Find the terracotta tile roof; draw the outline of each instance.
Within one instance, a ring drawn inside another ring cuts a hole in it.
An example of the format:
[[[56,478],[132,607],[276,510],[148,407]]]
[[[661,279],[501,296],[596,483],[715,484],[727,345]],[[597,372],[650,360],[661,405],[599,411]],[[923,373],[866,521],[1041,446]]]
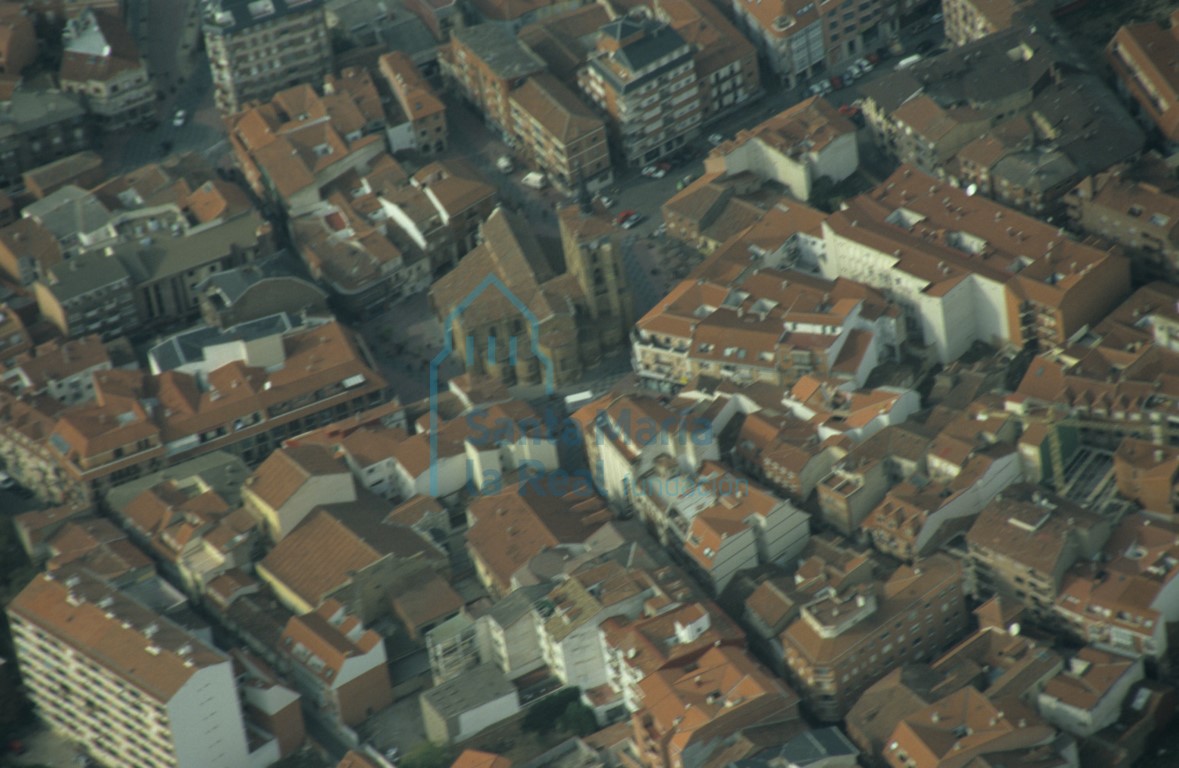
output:
[[[350,750],[341,760],[335,768],[384,768],[374,760],[355,750]]]
[[[707,650],[696,662],[682,669],[659,671],[644,678],[639,684],[643,705],[641,716],[651,717],[653,733],[666,740],[672,753],[679,754],[695,740],[715,737],[727,720],[736,721],[747,727],[763,720],[783,721],[797,713],[798,698],[796,694],[762,668],[743,649],[721,646]]]
[[[512,768],[512,761],[498,755],[469,749],[463,751],[450,768]]]
[[[613,517],[603,500],[574,492],[561,498],[532,487],[528,482],[507,487],[499,493],[480,496],[472,500],[467,515],[473,521],[466,534],[468,549],[485,564],[504,592],[508,592],[513,574],[543,550],[563,544],[582,543]]]
[[[29,583],[8,606],[9,612],[33,624],[101,665],[157,702],[166,703],[195,675],[207,668],[226,663],[228,658],[178,626],[82,569],[67,568],[56,574],[42,574]]]
[[[395,51],[380,56],[379,67],[397,98],[403,112],[414,122],[445,111],[445,106],[432,90],[410,57],[404,51]]]
[[[88,51],[72,50],[68,41],[63,53],[59,77],[62,82],[87,83],[91,81],[107,81],[129,70],[145,67],[133,37],[117,16],[101,9],[87,10],[105,43],[105,55],[94,55]]]
[[[338,680],[345,665],[349,660],[365,655],[384,642],[374,630],[364,628],[359,619],[346,613],[340,603],[334,600],[327,600],[316,610],[302,616],[290,617],[282,636],[281,651],[304,667],[331,687],[339,685]],[[321,664],[311,660],[318,659]]]
[[[908,566],[901,566],[879,585],[876,610],[851,629],[838,635],[826,638],[822,637],[812,624],[803,618],[794,621],[781,635],[783,645],[796,651],[812,665],[821,666],[837,665],[848,652],[858,647],[880,629],[925,601],[949,584],[960,581],[962,569],[959,563],[942,554],[936,554],[922,561],[919,572]],[[858,585],[850,589],[858,589],[865,585]]]
[[[394,614],[413,632],[457,613],[465,604],[463,598],[435,570],[428,568],[420,568],[408,577],[399,579],[394,587],[390,590],[392,594],[391,603]]]
[[[751,129],[739,131],[733,140],[713,150],[712,156],[722,156],[748,141],[757,140],[769,147],[788,156],[820,153],[833,141],[841,136],[855,135],[856,126],[824,98],[814,95],[764,121]]]
[[[910,759],[914,768],[963,768],[980,756],[1042,745],[1055,736],[1055,729],[1043,722],[1035,712],[1017,698],[1007,698],[994,703],[970,686],[904,718],[893,732],[892,742],[884,754],[890,764],[895,764],[896,754],[903,751]]]
[[[604,121],[594,113],[567,87],[551,74],[541,72],[528,78],[524,84],[510,92],[510,99],[522,114],[535,120],[558,143],[567,145],[576,142],[596,132],[605,131]]]
[[[1046,492],[1032,492],[1029,486],[1017,485],[1005,490],[982,510],[965,538],[971,547],[996,555],[1050,577],[1060,569],[1064,558],[1074,558],[1078,555],[1071,546],[1072,531],[1090,529],[1101,524],[1101,518],[1088,510]],[[1065,562],[1065,568],[1073,562]]]
[[[54,340],[37,345],[34,349],[17,357],[9,371],[18,371],[27,388],[40,392],[51,380],[63,381],[88,369],[103,365],[110,366],[111,360],[106,346],[97,334],[72,339]]]
[[[275,450],[246,481],[246,487],[255,495],[275,509],[282,507],[306,482],[314,477],[349,474],[347,467],[326,448],[318,445],[294,445]]]
[[[311,605],[318,605],[329,595],[352,581],[352,573],[371,567],[385,558],[421,561],[434,564],[445,564],[445,554],[412,529],[383,521],[390,505],[375,498],[366,497],[359,501],[317,507],[258,564],[277,581]]]

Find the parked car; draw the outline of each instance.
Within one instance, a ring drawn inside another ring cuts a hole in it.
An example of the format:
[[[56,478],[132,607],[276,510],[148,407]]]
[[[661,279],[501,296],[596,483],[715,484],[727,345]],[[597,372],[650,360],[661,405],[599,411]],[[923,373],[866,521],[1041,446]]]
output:
[[[643,215],[633,211],[629,217],[622,221],[621,225],[623,229],[630,229],[641,223],[644,219]]]
[[[919,42],[915,47],[916,52],[922,54],[928,53],[930,51],[935,47],[935,43],[933,40],[927,39]]]
[[[616,201],[611,197],[607,195],[599,195],[598,198],[599,202],[606,208],[608,209],[613,207]]]
[[[665,174],[670,172],[673,168],[673,165],[669,162],[665,161],[657,163],[655,167],[660,170],[662,170]]]
[[[873,66],[877,65],[888,56],[886,48],[882,48],[870,53],[866,56],[867,61]]]
[[[846,84],[844,78],[838,75],[837,75],[830,78],[830,85],[833,90],[840,90],[844,88]]]
[[[860,108],[853,104],[846,104],[840,106],[838,110],[840,114],[849,117],[854,117],[860,113]]]
[[[11,490],[17,487],[15,480],[6,472],[0,471],[0,490]]]
[[[187,122],[187,112],[183,109],[177,109],[173,116],[172,123],[173,127],[181,127]]]
[[[944,14],[940,12],[935,14],[930,18],[931,23],[936,24],[942,23],[944,18]]]
[[[870,61],[868,57],[864,57],[857,60],[855,64],[863,74],[871,72],[875,65]]]
[[[708,137],[708,141],[714,146],[718,146],[726,141],[725,137],[719,133],[713,133]]]
[[[618,225],[622,225],[629,219],[634,216],[638,215],[636,211],[627,209],[621,212],[615,217],[615,223]]]
[[[660,179],[666,176],[667,172],[657,165],[649,165],[642,169],[641,174],[646,177]]]

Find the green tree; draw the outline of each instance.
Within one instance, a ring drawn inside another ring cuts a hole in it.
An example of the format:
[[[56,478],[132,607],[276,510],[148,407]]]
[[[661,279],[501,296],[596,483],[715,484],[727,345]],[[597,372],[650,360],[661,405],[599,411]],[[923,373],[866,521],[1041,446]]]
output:
[[[558,720],[570,704],[579,701],[580,695],[580,689],[575,687],[563,689],[543,698],[531,705],[521,724],[522,730],[529,733],[546,734],[551,732],[557,725]]]
[[[448,752],[444,747],[425,740],[408,751],[399,762],[400,768],[448,768],[451,762]]]
[[[592,710],[579,701],[575,701],[568,704],[568,705],[557,720],[557,728],[563,732],[578,736],[586,736],[597,731],[599,727]]]

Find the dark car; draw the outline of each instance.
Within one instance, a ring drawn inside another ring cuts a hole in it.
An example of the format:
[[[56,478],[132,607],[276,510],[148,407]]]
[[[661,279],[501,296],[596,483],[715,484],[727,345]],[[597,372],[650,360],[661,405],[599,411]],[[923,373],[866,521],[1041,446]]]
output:
[[[830,78],[830,82],[831,86],[834,90],[841,90],[845,85],[845,81],[843,77],[837,75]]]
[[[935,47],[935,42],[932,40],[923,40],[916,45],[915,50],[918,53],[923,54],[927,53]]]

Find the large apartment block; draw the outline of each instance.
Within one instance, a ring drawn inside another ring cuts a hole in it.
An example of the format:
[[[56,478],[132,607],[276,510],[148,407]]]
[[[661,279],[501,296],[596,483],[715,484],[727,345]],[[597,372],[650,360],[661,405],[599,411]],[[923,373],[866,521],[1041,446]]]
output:
[[[826,592],[800,608],[800,616],[780,636],[790,680],[815,717],[829,722],[841,719],[860,695],[870,686],[893,669],[912,662],[931,660],[966,631],[968,620],[961,584],[962,568],[958,562],[939,553],[912,567],[903,565],[886,580]]]
[[[841,65],[889,43],[898,33],[898,0],[765,0],[731,0],[733,14],[766,56],[772,71],[792,88],[826,72],[833,72]]]
[[[332,69],[332,53],[322,0],[221,0],[206,6],[203,22],[205,43],[215,88],[215,98],[218,109],[225,114],[237,113],[247,102],[270,99],[277,91],[302,83],[321,81]]]
[[[260,768],[280,758],[277,737],[254,742],[259,732],[252,729],[249,743],[231,659],[181,627],[82,569],[69,568],[37,576],[9,605],[8,614],[23,680],[42,720],[63,737],[83,744],[93,757],[105,764],[158,768]]]
[[[692,47],[669,24],[624,17],[610,22],[600,30],[596,50],[578,76],[579,85],[599,109],[608,115],[614,123],[619,148],[628,165],[645,165],[677,150],[698,134],[704,113]]]

